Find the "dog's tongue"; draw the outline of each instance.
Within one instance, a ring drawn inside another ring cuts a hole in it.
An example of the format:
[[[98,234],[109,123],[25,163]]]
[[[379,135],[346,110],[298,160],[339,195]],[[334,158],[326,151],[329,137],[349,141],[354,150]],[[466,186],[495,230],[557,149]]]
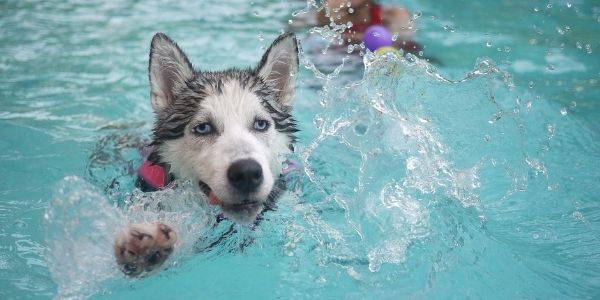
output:
[[[216,195],[211,191],[208,197],[208,200],[209,204],[214,205],[219,205],[220,203],[220,201]]]

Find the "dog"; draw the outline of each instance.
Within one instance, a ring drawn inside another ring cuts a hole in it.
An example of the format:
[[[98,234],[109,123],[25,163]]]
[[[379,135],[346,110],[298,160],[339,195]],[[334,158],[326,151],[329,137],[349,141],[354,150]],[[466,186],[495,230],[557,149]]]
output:
[[[299,63],[297,39],[293,33],[281,34],[268,48],[255,68],[214,71],[195,70],[181,48],[163,33],[156,33],[152,39],[149,60],[150,99],[155,115],[152,144],[155,150],[149,158],[153,165],[165,165],[174,178],[189,179],[196,182],[210,204],[218,205],[226,218],[240,224],[252,224],[265,208],[270,208],[285,189],[281,172],[285,157],[292,151],[295,140],[296,124],[291,114]],[[173,251],[178,236],[174,228],[162,223],[132,224],[116,238],[114,246],[116,260],[124,274],[134,276],[155,269],[163,263]]]

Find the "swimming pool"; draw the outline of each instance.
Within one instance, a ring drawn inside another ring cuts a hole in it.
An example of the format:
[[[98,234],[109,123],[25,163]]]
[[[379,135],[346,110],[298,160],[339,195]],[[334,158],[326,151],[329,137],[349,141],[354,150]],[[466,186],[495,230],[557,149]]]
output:
[[[435,70],[417,61],[396,61],[389,57],[370,63],[363,81],[360,58],[350,58],[338,76],[322,76],[315,70],[332,70],[331,65],[318,64],[320,51],[305,46],[296,102],[296,114],[301,130],[296,157],[306,165],[299,188],[281,200],[279,209],[254,231],[242,231],[211,250],[194,255],[181,255],[165,272],[133,282],[105,270],[109,263],[100,243],[86,243],[86,229],[106,238],[100,219],[110,226],[117,213],[100,213],[132,187],[126,174],[139,161],[129,142],[148,136],[152,114],[148,99],[147,64],[149,41],[154,32],[164,31],[177,40],[198,68],[211,69],[255,64],[265,48],[291,18],[291,13],[307,6],[303,1],[235,1],[120,2],[64,1],[10,1],[0,4],[1,71],[0,153],[0,298],[50,298],[59,291],[79,297],[106,298],[303,298],[598,298],[600,287],[600,218],[598,161],[600,157],[598,60],[600,8],[594,1],[452,1],[402,1],[418,16],[418,39],[426,46],[425,53],[444,63]],[[75,267],[63,273],[49,270],[60,263]],[[188,223],[189,232],[202,233],[203,228]],[[177,196],[182,201],[195,196],[192,191]],[[107,188],[115,177],[122,186]],[[73,239],[61,243],[64,232]],[[308,35],[309,28],[298,32],[301,37]],[[327,64],[342,63],[335,56]],[[239,250],[249,237],[253,241]]]

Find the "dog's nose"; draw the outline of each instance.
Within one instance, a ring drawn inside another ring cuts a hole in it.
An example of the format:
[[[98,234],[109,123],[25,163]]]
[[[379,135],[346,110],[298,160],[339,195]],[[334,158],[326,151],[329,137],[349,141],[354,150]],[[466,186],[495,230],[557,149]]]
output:
[[[255,160],[251,159],[242,159],[244,160],[239,160],[230,165],[228,169],[227,174],[230,184],[234,187],[239,191],[243,193],[249,193],[255,191],[262,182],[263,181],[262,170],[261,166]]]

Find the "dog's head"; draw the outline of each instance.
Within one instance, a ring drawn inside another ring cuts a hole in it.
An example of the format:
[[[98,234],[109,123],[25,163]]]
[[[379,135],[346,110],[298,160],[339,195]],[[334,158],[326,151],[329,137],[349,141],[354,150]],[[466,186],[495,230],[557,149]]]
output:
[[[163,33],[157,33],[151,43],[149,71],[151,90],[151,103],[156,115],[154,130],[154,139],[161,162],[170,164],[172,173],[181,178],[188,178],[197,182],[212,204],[219,205],[226,217],[243,224],[252,223],[265,206],[270,204],[280,192],[282,162],[294,143],[295,122],[291,115],[298,64],[298,50],[295,36],[290,33],[279,36],[267,50],[256,68],[243,70],[233,69],[219,72],[194,70],[187,57],[177,45]]]

